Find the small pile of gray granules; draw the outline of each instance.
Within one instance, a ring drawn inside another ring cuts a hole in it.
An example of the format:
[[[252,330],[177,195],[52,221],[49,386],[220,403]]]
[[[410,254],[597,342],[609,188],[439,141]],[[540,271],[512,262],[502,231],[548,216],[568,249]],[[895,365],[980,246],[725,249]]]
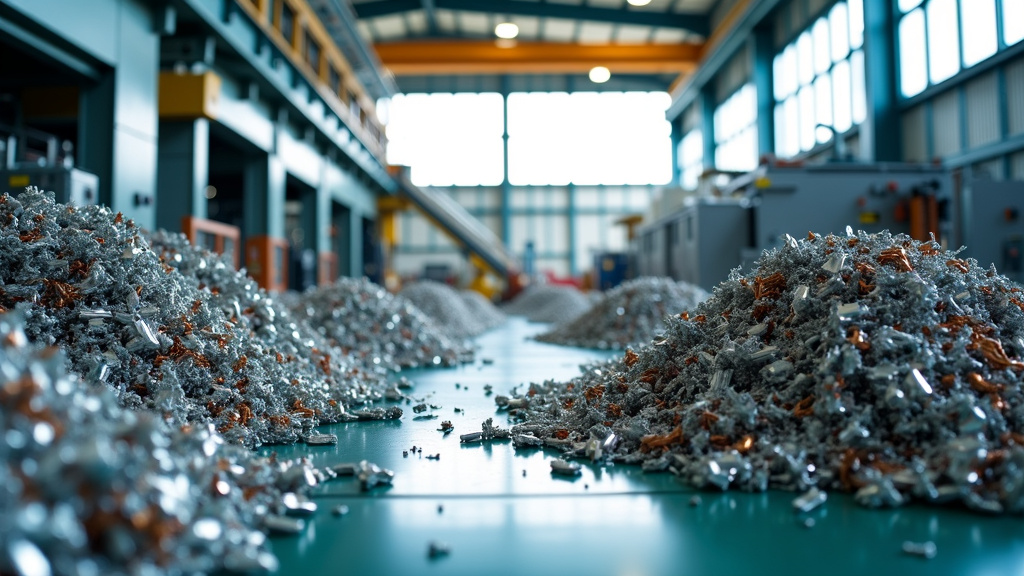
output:
[[[327,351],[309,351],[318,371],[297,370],[296,354],[285,348],[278,350],[255,337],[245,312],[216,298],[209,286],[200,289],[195,279],[184,276],[153,251],[135,224],[101,206],[74,207],[55,203],[52,195],[31,189],[17,197],[0,196],[0,308],[9,309],[23,302],[27,335],[34,341],[59,347],[66,352],[72,372],[106,383],[126,408],[154,410],[177,425],[211,423],[229,441],[253,447],[266,443],[296,442],[317,425],[346,418],[344,402],[351,399],[349,387],[329,387],[325,381],[332,364]]]
[[[507,314],[526,316],[529,321],[540,323],[559,323],[571,321],[590,309],[592,302],[588,297],[573,286],[542,284],[530,286],[521,294],[503,307],[503,311]]]
[[[453,339],[464,339],[478,335],[486,330],[487,326],[467,306],[465,301],[457,290],[443,283],[427,280],[421,280],[404,285],[398,295],[407,299],[429,317]]]
[[[302,375],[302,382],[319,382],[326,386],[331,398],[349,407],[380,399],[386,386],[387,370],[381,366],[367,365],[330,344],[327,339],[303,320],[294,316],[277,294],[269,294],[242,271],[236,271],[227,258],[192,245],[183,234],[158,231],[149,237],[151,246],[160,256],[162,261],[197,282],[197,286],[212,293],[211,302],[238,320],[238,324],[264,345],[282,355],[284,368],[292,375]]]
[[[557,325],[535,338],[540,341],[578,347],[606,349],[623,349],[631,345],[640,345],[648,343],[663,331],[665,317],[691,309],[709,296],[703,289],[688,283],[675,281],[669,278],[641,277],[627,282],[609,291],[587,312],[568,322]]]
[[[469,289],[460,291],[460,294],[467,309],[484,327],[482,331],[486,331],[504,324],[507,320],[506,315],[490,300],[480,293],[474,290]]]
[[[210,425],[171,425],[155,412],[125,410],[108,387],[67,373],[63,354],[51,348],[42,350],[27,344],[19,312],[0,315],[0,475],[5,479],[0,486],[0,574],[192,574],[228,571],[250,573],[276,570],[278,562],[266,542],[265,523],[286,512],[286,501],[300,500],[321,474],[306,461],[286,461],[255,457],[250,451],[225,441]]]
[[[512,431],[517,445],[530,445],[538,440],[564,444],[572,454],[605,454],[618,461],[643,464],[645,470],[669,470],[693,486],[751,490],[820,488],[853,491],[858,502],[870,507],[897,506],[913,500],[935,503],[960,502],[973,510],[1024,513],[1024,394],[1020,385],[1024,351],[1024,293],[1019,285],[931,242],[919,242],[902,235],[851,233],[844,236],[811,236],[799,241],[786,236],[784,247],[765,253],[749,276],[734,275],[716,288],[712,297],[692,310],[670,319],[663,338],[609,363],[591,366],[571,382],[533,385],[529,397],[516,400],[516,416],[527,420]]]
[[[366,279],[341,278],[331,285],[314,289],[303,294],[295,314],[308,321],[345,352],[353,355],[374,366],[383,366],[392,370],[423,366],[450,366],[472,361],[473,352],[463,341],[451,337],[431,319],[405,298],[391,293]]]

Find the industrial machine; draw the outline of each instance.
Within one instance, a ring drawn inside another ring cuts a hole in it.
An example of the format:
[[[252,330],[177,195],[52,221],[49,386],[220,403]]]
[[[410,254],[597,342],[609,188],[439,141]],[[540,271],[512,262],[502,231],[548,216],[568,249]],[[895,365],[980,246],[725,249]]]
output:
[[[61,141],[55,136],[27,128],[15,129],[0,125],[0,192],[18,194],[30,185],[54,193],[57,202],[81,205],[96,204],[99,199],[99,180],[97,175],[73,167],[72,146],[69,141]]]
[[[951,229],[949,213],[953,187],[950,171],[938,166],[895,163],[868,163],[838,162],[816,165],[798,165],[770,162],[750,173],[737,178],[722,190],[722,197],[702,196],[688,198],[681,209],[641,229],[637,246],[637,274],[642,275],[665,276],[694,283],[708,290],[727,278],[729,271],[738,266],[749,267],[765,249],[781,246],[783,235],[802,236],[811,231],[821,234],[844,233],[846,227],[873,232],[888,230],[894,233],[906,233],[919,240],[948,239]]]
[[[997,181],[987,177],[970,179],[962,189],[957,205],[961,207],[957,214],[954,238],[950,248],[964,247],[963,255],[976,259],[981,266],[995,265],[999,272],[1018,282],[1024,281],[1024,181]]]

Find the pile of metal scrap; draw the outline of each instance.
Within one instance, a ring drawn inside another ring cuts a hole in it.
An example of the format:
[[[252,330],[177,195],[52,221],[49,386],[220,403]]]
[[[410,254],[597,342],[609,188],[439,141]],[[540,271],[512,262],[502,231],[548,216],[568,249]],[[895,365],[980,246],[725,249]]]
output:
[[[65,372],[65,357],[58,351],[30,346],[23,331],[23,319],[17,312],[0,315],[0,473],[5,479],[0,495],[0,572],[7,574],[189,574],[225,571],[247,572],[276,570],[278,562],[269,549],[263,531],[279,524],[294,526],[302,521],[284,516],[293,513],[291,503],[310,505],[303,494],[324,476],[305,461],[285,461],[255,457],[250,451],[226,441],[209,425],[171,425],[159,413],[125,410],[108,386],[86,381]]]
[[[542,323],[552,323],[556,324],[571,321],[590,309],[593,301],[573,286],[542,284],[537,284],[529,287],[513,300],[504,306],[503,310],[506,314],[527,316],[528,321]]]
[[[507,320],[507,316],[492,302],[482,294],[474,290],[461,290],[460,294],[466,307],[471,315],[477,319],[484,327],[482,332],[486,331],[504,324]]]
[[[604,457],[642,465],[649,471],[668,470],[694,486],[762,490],[772,487],[804,491],[812,487],[850,491],[866,506],[897,506],[913,500],[935,503],[960,502],[973,509],[992,513],[1024,511],[1024,394],[1020,385],[1024,360],[1024,290],[992,269],[983,269],[932,242],[917,242],[903,235],[852,233],[842,236],[809,235],[805,240],[786,238],[784,247],[765,253],[747,277],[735,273],[696,309],[671,319],[662,338],[617,360],[589,367],[571,382],[534,384],[515,415],[528,420],[511,432],[540,438],[565,438],[568,452],[582,456],[588,442],[616,435],[617,443]]]
[[[230,441],[252,447],[265,443],[296,442],[318,424],[346,419],[345,403],[354,400],[352,384],[330,387],[325,380],[333,369],[331,352],[322,349],[301,360],[285,337],[269,340],[254,336],[255,319],[237,302],[215,295],[216,288],[185,276],[151,249],[138,227],[102,206],[73,207],[55,203],[49,194],[30,189],[16,198],[0,197],[0,305],[5,311],[17,306],[24,314],[27,335],[34,341],[58,346],[66,352],[73,372],[104,383],[114,391],[123,407],[152,409],[177,425],[211,423]],[[217,266],[219,261],[199,259],[195,265]]]
[[[453,338],[407,299],[393,294],[364,278],[358,279],[341,278],[333,284],[304,293],[295,312],[314,326],[333,343],[370,365],[396,370],[403,368],[423,366],[450,366],[472,361],[472,350],[459,339]]]
[[[677,282],[668,278],[642,277],[627,282],[609,291],[585,313],[570,321],[555,326],[549,331],[535,337],[540,341],[577,347],[607,349],[624,349],[629,346],[647,344],[664,330],[666,317],[691,309],[709,296],[703,289],[685,282]]]
[[[463,339],[476,336],[493,327],[493,315],[488,313],[479,301],[473,300],[473,304],[463,294],[448,285],[433,281],[423,280],[405,285],[399,293],[400,296],[406,298],[429,317],[453,339]],[[489,304],[485,300],[482,304]]]
[[[302,319],[295,316],[276,294],[269,294],[242,271],[236,271],[226,258],[192,245],[184,235],[159,231],[149,237],[151,246],[159,255],[163,263],[174,268],[196,283],[198,289],[210,291],[210,303],[220,308],[267,348],[281,355],[281,364],[289,373],[302,376],[305,382],[320,382],[326,386],[330,396],[350,408],[380,399],[386,387],[387,369],[354,355],[344,353]]]

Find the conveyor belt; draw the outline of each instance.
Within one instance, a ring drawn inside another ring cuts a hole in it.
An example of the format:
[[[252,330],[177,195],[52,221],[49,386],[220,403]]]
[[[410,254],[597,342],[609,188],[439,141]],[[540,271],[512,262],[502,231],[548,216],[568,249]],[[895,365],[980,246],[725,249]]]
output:
[[[509,424],[482,387],[491,383],[497,395],[519,384],[551,378],[564,379],[576,373],[580,363],[602,357],[604,353],[547,345],[525,339],[543,327],[517,319],[474,340],[480,348],[477,364],[448,369],[410,371],[404,374],[417,383],[412,395],[439,406],[437,420],[416,420],[409,404],[401,421],[362,422],[322,427],[339,435],[339,445],[326,447],[280,446],[263,449],[287,458],[308,455],[319,466],[366,459],[396,471],[393,487],[363,493],[354,480],[339,479],[322,486],[314,497],[320,508],[302,535],[271,539],[282,564],[280,574],[302,576],[349,574],[399,575],[608,574],[826,574],[830,576],[876,574],[1019,574],[1024,562],[1024,525],[1019,517],[988,517],[957,508],[910,506],[893,510],[869,510],[856,505],[850,495],[832,493],[825,504],[808,516],[816,525],[807,529],[791,507],[794,494],[774,490],[764,494],[693,491],[668,474],[645,474],[631,466],[585,467],[579,479],[553,477],[547,462],[558,454],[552,451],[514,451],[509,441],[461,446],[458,435],[480,430],[480,422],[492,416],[502,428]],[[905,541],[935,541],[939,556],[930,560],[903,554],[901,544]],[[436,539],[452,546],[450,556],[428,559],[428,544]],[[456,430],[445,437],[438,429],[442,420],[452,420]],[[344,503],[351,512],[342,518],[331,515],[332,507]],[[422,448],[422,454],[401,456],[414,445]],[[701,496],[700,506],[689,505],[694,494]],[[426,459],[440,453],[440,461]]]
[[[418,210],[439,227],[453,240],[475,256],[495,274],[505,280],[519,273],[519,265],[514,256],[492,230],[470,214],[467,210],[446,194],[433,188],[422,188],[413,184],[403,174],[393,174],[399,184],[401,194],[409,198]]]

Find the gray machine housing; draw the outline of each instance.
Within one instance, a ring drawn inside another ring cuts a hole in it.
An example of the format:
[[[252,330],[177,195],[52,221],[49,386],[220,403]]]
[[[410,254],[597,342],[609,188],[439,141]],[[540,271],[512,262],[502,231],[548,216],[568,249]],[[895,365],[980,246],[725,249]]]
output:
[[[764,250],[780,246],[785,235],[804,236],[810,231],[820,234],[843,234],[847,226],[869,232],[909,233],[909,222],[898,213],[914,195],[934,196],[939,213],[938,226],[940,239],[949,235],[948,203],[952,190],[952,177],[948,170],[939,166],[893,163],[868,164],[837,162],[810,166],[763,165],[753,172],[740,177],[723,190],[723,197],[690,197],[679,211],[640,229],[636,272],[640,275],[668,276],[711,290],[735,268],[749,269]]]
[[[42,190],[54,192],[57,202],[81,205],[89,205],[98,203],[99,183],[98,176],[75,167],[54,166],[22,165],[12,169],[0,170],[0,182],[4,186],[2,191],[15,195],[20,194],[26,186],[35,186]]]
[[[952,248],[964,246],[963,255],[976,259],[981,266],[987,267],[994,264],[999,272],[1018,282],[1024,281],[1024,181],[998,181],[985,177],[971,179],[965,187],[957,204],[963,208],[957,214],[955,242],[951,243]]]

